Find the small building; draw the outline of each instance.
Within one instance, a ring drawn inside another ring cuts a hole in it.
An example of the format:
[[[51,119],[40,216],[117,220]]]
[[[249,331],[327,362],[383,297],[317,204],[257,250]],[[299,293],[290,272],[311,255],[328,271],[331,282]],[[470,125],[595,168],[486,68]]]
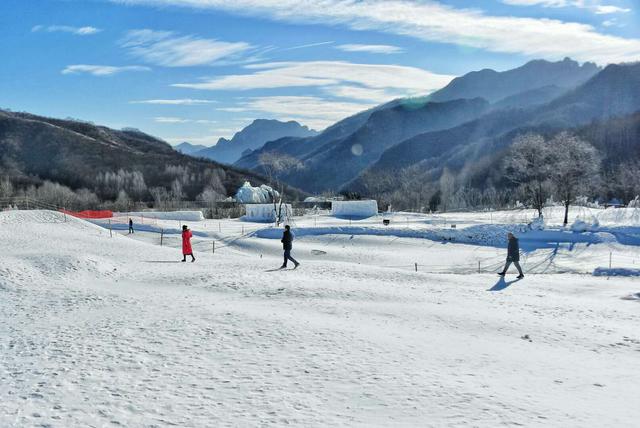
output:
[[[331,215],[336,217],[354,219],[360,219],[372,217],[378,214],[378,206],[376,200],[350,200],[346,201],[331,201]]]
[[[278,204],[274,205],[273,203],[268,203],[264,204],[245,204],[246,214],[242,218],[242,220],[252,222],[265,222],[263,223],[275,222],[278,216],[278,211],[280,211],[280,223],[287,223],[293,216],[292,206],[289,204],[282,204],[282,207]]]

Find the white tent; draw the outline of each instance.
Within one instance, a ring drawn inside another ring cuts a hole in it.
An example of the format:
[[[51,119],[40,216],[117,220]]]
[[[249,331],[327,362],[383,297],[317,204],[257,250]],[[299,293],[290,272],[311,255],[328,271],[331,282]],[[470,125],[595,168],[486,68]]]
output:
[[[282,223],[287,223],[293,216],[292,208],[290,204],[283,204],[281,208],[278,203],[274,208],[274,204],[245,204],[246,214],[242,219],[246,221],[259,222],[276,222],[277,210],[281,210],[280,221]]]
[[[331,215],[338,217],[355,218],[365,218],[377,215],[378,211],[377,201],[373,200],[354,200],[352,201],[332,201],[331,211]]]

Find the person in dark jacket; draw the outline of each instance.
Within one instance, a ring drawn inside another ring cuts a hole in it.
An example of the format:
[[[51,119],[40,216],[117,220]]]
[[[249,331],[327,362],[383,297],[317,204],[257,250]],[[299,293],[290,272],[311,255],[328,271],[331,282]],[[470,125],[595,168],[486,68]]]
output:
[[[295,260],[291,255],[292,245],[295,235],[291,231],[289,225],[286,225],[283,234],[281,241],[283,245],[284,253],[284,262],[280,269],[286,268],[288,260],[290,260],[295,264],[294,269],[298,267],[301,264]]]
[[[518,240],[512,233],[508,233],[508,253],[505,266],[502,272],[497,274],[504,277],[512,262],[517,269],[519,273],[518,279],[524,278],[523,272],[519,263],[520,253],[519,248],[519,244]]]
[[[134,233],[133,222],[133,221],[130,217],[129,220],[129,234],[130,234]]]

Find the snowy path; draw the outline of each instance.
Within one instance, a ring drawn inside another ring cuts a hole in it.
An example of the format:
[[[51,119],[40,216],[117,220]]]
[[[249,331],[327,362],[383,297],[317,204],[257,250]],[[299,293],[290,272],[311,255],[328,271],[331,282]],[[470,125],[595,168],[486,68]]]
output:
[[[108,239],[108,231],[73,219],[64,224],[56,213],[40,212],[0,213],[0,243],[4,256],[0,276],[0,427],[146,426],[414,426],[635,426],[638,422],[637,411],[640,377],[636,369],[640,351],[640,305],[620,298],[640,291],[639,279],[611,279],[565,274],[528,276],[524,281],[500,283],[494,275],[434,274],[374,266],[380,259],[365,241],[318,259],[304,260],[298,271],[270,271],[280,263],[276,243],[256,239],[243,241],[216,254],[198,253],[197,263],[177,263],[176,249],[148,244],[156,237],[139,233],[135,240],[120,235]],[[470,246],[448,245],[445,261],[455,265],[454,249],[464,258]],[[301,250],[319,247],[322,237],[301,244]],[[403,258],[409,259],[415,248],[406,243],[392,248],[409,247]],[[364,264],[347,263],[355,258]]]

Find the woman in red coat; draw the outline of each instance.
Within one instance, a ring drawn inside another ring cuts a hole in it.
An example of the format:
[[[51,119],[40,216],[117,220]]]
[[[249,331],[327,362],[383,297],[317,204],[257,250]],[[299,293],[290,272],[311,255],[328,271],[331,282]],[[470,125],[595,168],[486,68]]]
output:
[[[192,262],[195,262],[195,258],[193,255],[193,253],[190,240],[192,236],[192,233],[187,226],[188,225],[183,225],[182,230],[182,249],[183,257],[182,262],[186,262],[186,256],[189,255],[192,257]]]

